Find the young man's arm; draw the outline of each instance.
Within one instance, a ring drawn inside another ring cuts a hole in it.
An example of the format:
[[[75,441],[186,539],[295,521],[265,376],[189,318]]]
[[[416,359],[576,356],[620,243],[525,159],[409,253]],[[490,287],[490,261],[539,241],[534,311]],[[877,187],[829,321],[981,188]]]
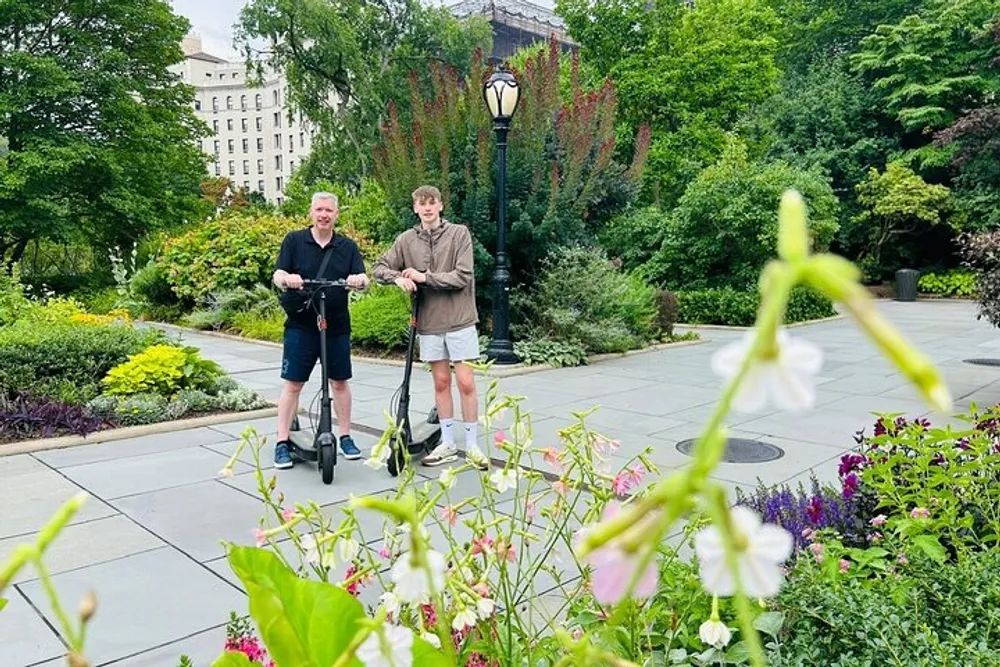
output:
[[[375,280],[381,284],[392,284],[400,277],[400,273],[404,267],[400,239],[398,236],[388,251],[376,261],[373,267],[373,276]]]
[[[450,271],[424,273],[427,286],[435,289],[460,290],[470,285],[474,277],[474,254],[471,234],[467,227],[461,226],[459,233],[457,256],[455,268]]]

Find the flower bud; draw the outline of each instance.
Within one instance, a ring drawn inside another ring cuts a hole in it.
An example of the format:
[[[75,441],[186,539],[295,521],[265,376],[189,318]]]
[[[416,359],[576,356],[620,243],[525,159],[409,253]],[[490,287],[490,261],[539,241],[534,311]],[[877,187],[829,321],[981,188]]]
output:
[[[801,194],[794,190],[788,190],[784,193],[779,206],[778,253],[781,258],[790,263],[801,262],[807,258],[809,251],[809,239],[806,218],[806,208]]]
[[[85,596],[81,602],[79,608],[79,616],[84,623],[88,622],[96,612],[97,606],[97,600],[95,595],[91,590]]]

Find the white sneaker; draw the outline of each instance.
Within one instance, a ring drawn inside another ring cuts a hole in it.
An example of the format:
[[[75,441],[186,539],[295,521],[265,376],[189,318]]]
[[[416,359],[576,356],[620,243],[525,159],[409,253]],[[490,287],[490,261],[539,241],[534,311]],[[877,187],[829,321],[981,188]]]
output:
[[[458,460],[457,449],[455,446],[442,443],[438,445],[435,449],[423,458],[422,464],[429,467],[436,466],[452,462]]]

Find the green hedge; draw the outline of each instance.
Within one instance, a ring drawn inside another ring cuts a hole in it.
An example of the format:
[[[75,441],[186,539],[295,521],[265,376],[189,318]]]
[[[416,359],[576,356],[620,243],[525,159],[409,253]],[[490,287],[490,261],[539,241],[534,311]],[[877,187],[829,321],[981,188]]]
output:
[[[129,325],[51,324],[43,326],[28,322],[22,322],[0,329],[0,385],[6,393],[27,392],[37,396],[50,396],[70,403],[81,404],[97,396],[101,392],[100,382],[110,369],[126,361],[130,355],[135,354],[154,344],[165,342],[166,338],[162,332],[150,329],[136,329]]]
[[[397,349],[405,347],[409,328],[410,312],[410,297],[396,286],[373,285],[370,288],[370,292],[351,304],[350,309],[352,342],[357,345],[377,347],[389,349]]]
[[[741,291],[731,288],[714,288],[702,290],[678,292],[678,322],[688,324],[739,326],[752,326],[755,322],[760,303],[760,296],[758,292]],[[789,323],[801,322],[829,317],[836,314],[831,301],[824,296],[806,287],[798,287],[793,290],[788,304],[785,321]]]

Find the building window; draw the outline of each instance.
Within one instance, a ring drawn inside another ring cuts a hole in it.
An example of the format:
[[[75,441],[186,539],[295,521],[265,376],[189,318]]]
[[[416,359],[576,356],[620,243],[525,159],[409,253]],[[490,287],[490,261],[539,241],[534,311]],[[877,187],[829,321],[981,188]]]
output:
[[[278,171],[282,169],[282,157],[280,154],[275,156],[275,167]]]
[[[257,186],[258,191],[263,192],[265,188],[265,181],[261,180],[259,180]]]
[[[279,94],[278,90],[274,90],[273,93],[273,102],[275,106],[279,106]]]
[[[221,169],[220,165],[216,162],[214,169],[215,175],[220,177],[221,173]]]
[[[241,95],[240,101],[241,109],[245,111],[247,108],[247,100],[246,95]]]
[[[304,132],[300,132],[299,135],[299,141],[300,149],[304,149],[305,142],[304,137]]]
[[[280,128],[281,126],[281,116],[280,112],[275,112],[274,115],[274,127],[276,128]]]
[[[228,119],[227,120],[227,130],[231,132],[234,128],[234,123],[232,118]]]
[[[230,111],[233,107],[232,98],[231,96],[227,96],[226,101],[226,108]]]
[[[228,151],[230,154],[235,152],[235,143],[233,139],[229,139],[227,143]]]
[[[218,98],[213,96],[212,101],[212,110],[214,111],[218,111]]]
[[[232,159],[228,163],[228,167],[229,175],[231,176],[235,176],[236,172],[235,167],[235,163]]]
[[[219,124],[218,120],[213,120],[212,123],[213,132],[218,135],[219,129]]]
[[[289,171],[290,173],[294,172],[294,167],[295,163],[294,160],[290,160],[289,163]]]
[[[262,98],[261,94],[256,94],[255,99],[255,105],[257,110],[260,110],[262,107]]]
[[[243,181],[243,189],[249,192],[250,186],[250,185],[249,181]]]
[[[217,157],[220,151],[220,141],[218,140],[213,141],[214,147],[214,152]]]
[[[257,173],[259,174],[263,174],[264,172],[264,160],[262,159],[258,159],[257,162]]]
[[[256,129],[258,132],[263,130],[262,123],[262,118],[260,117],[256,117],[255,121],[256,125]]]
[[[248,153],[249,151],[249,140],[245,138],[243,139],[242,140],[242,152],[244,153]]]
[[[275,134],[274,137],[274,148],[280,149],[282,147],[281,136],[280,134]]]
[[[279,192],[282,191],[283,182],[283,178],[281,176],[277,176],[279,177],[276,177],[276,188]]]
[[[263,138],[257,138],[256,140],[257,152],[263,152],[264,148],[264,142]]]
[[[241,121],[241,128],[243,132],[247,132],[249,127],[248,120],[247,118],[242,118]]]
[[[195,100],[194,103],[194,107],[196,111],[200,111],[201,109],[201,104],[200,100]]]
[[[222,80],[223,80],[226,78],[226,74],[224,73],[220,73],[219,75],[219,79]]]
[[[250,171],[250,164],[249,160],[243,160],[243,174],[245,175],[249,175]]]

